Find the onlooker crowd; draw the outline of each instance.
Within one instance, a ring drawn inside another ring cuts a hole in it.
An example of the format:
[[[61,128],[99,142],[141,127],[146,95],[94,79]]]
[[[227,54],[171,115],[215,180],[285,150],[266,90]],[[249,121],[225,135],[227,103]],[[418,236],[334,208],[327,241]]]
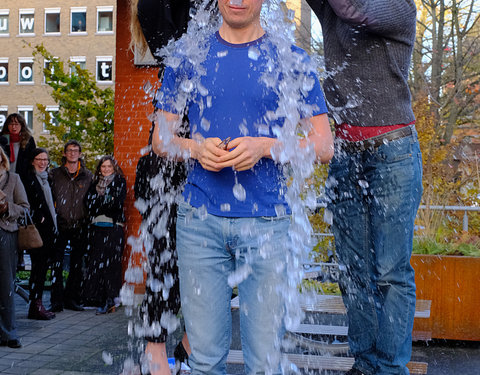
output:
[[[78,311],[84,310],[84,303],[98,307],[97,314],[103,314],[115,311],[122,282],[121,266],[124,244],[124,222],[123,203],[126,196],[126,182],[121,169],[112,156],[105,156],[100,159],[94,176],[86,167],[82,157],[82,146],[77,140],[69,140],[64,146],[61,165],[49,171],[50,162],[48,150],[38,147],[23,117],[16,112],[8,116],[0,135],[0,345],[15,348],[22,347],[16,329],[14,300],[17,265],[23,262],[24,249],[19,247],[18,236],[19,225],[26,225],[30,217],[44,244],[39,248],[28,249],[31,265],[29,284],[29,319],[48,320],[55,318],[57,313],[67,309]],[[43,292],[49,269],[51,269],[51,306],[47,309],[43,303]],[[63,278],[64,270],[69,270],[65,288]]]

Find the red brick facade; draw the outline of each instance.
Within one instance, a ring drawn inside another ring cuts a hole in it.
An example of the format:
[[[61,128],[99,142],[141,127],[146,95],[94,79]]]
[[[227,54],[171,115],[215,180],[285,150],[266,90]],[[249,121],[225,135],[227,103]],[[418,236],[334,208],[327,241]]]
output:
[[[128,189],[127,198],[125,206],[127,219],[126,236],[137,235],[141,220],[140,216],[134,206],[133,186],[135,178],[135,167],[140,156],[140,150],[147,145],[150,123],[147,117],[152,111],[151,99],[146,96],[142,88],[145,82],[149,81],[153,84],[157,82],[157,76],[158,68],[152,68],[136,67],[133,63],[134,57],[133,53],[129,48],[130,37],[129,26],[130,13],[128,0],[117,0],[116,65],[115,98],[114,153],[126,176]],[[125,250],[124,267],[128,264],[131,249],[128,244]],[[135,262],[143,262],[138,257]]]

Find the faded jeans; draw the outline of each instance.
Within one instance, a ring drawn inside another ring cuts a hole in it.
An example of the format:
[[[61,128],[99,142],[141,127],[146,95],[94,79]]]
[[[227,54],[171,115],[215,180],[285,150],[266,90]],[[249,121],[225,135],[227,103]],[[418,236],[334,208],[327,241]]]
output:
[[[226,358],[231,345],[232,324],[230,303],[232,292],[232,286],[238,285],[240,304],[240,328],[246,375],[268,372],[279,373],[279,346],[284,333],[283,322],[285,310],[283,299],[281,295],[282,286],[286,281],[285,265],[286,261],[286,246],[288,238],[289,217],[249,218],[232,218],[215,216],[194,208],[185,203],[181,203],[178,208],[177,229],[177,244],[181,302],[189,341],[192,351],[189,361],[193,375],[202,374],[226,374]]]
[[[346,152],[342,150],[341,144],[337,144],[335,156],[331,164],[327,186],[327,194],[331,200],[329,207],[333,214],[333,229],[339,263],[345,265],[345,271],[340,276],[340,286],[347,311],[349,330],[349,344],[355,359],[354,367],[366,374],[409,374],[406,364],[410,361],[413,323],[416,302],[414,272],[410,264],[415,216],[418,208],[422,192],[422,161],[416,131],[412,135],[383,144],[377,148],[356,152]]]

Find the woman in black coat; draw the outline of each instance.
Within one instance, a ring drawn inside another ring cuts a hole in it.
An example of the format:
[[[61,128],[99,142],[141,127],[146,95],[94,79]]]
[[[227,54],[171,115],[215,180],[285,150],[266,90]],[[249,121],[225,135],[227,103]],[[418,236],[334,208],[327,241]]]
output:
[[[0,144],[8,158],[10,165],[10,171],[17,173],[23,182],[27,172],[30,167],[31,154],[36,147],[35,141],[29,129],[23,116],[17,113],[9,114],[0,133]],[[18,261],[17,268],[23,270],[24,268],[23,249],[18,249]]]
[[[25,119],[19,113],[13,113],[8,116],[0,133],[0,144],[8,157],[9,158],[11,171],[17,173],[21,178],[23,180],[27,172],[30,168],[31,155],[36,146],[35,141],[30,131],[27,126]]]
[[[28,315],[28,319],[49,320],[55,317],[54,313],[46,310],[43,305],[42,300],[44,285],[48,268],[48,262],[52,257],[54,253],[54,244],[58,233],[55,209],[48,179],[47,168],[49,164],[49,159],[47,150],[40,148],[35,148],[31,155],[30,167],[24,178],[24,185],[30,205],[30,211],[32,219],[42,238],[43,244],[42,248],[34,249],[29,251],[32,265],[29,284],[30,290],[30,305]]]
[[[112,156],[104,156],[99,160],[94,179],[85,197],[85,201],[91,225],[86,278],[84,286],[85,299],[96,302],[99,307],[96,314],[102,314],[114,312],[116,307],[115,300],[119,294],[122,283],[122,266],[121,262],[124,246],[124,228],[125,218],[123,208],[126,195],[126,182],[121,169]]]

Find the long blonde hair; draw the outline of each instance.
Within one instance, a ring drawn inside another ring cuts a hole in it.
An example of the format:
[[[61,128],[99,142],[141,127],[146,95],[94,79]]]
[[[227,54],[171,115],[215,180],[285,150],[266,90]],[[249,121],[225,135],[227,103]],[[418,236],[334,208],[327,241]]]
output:
[[[10,168],[10,164],[7,156],[3,150],[4,149],[0,147],[0,155],[1,159],[0,164],[0,168],[6,170],[7,172]]]
[[[142,30],[138,17],[138,4],[139,0],[130,0],[130,29],[131,37],[129,47],[133,52],[136,46],[138,52],[139,52],[143,57],[148,49],[148,45]]]

